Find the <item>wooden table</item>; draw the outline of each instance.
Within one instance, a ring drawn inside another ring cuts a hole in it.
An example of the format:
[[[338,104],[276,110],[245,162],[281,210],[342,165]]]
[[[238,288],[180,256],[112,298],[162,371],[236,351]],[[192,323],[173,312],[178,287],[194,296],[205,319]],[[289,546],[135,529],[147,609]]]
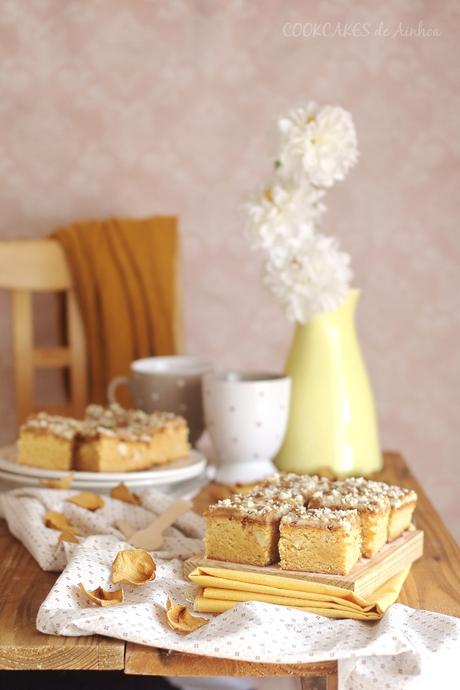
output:
[[[35,620],[38,609],[56,579],[56,574],[43,572],[21,544],[9,532],[4,521],[0,521],[0,670],[118,670],[130,674],[179,676],[183,675],[212,676],[294,676],[302,678],[302,688],[335,688],[337,680],[337,663],[331,660],[312,664],[278,665],[216,659],[141,646],[95,635],[84,637],[63,637],[43,635],[35,630]],[[453,538],[400,455],[393,453],[385,453],[385,468],[375,478],[415,489],[419,496],[416,518],[417,527],[425,531],[425,552],[423,558],[414,564],[404,586],[398,601],[411,607],[425,609],[451,615],[460,616],[460,552]],[[210,503],[230,493],[232,489],[211,483],[195,498],[195,508],[199,513]]]

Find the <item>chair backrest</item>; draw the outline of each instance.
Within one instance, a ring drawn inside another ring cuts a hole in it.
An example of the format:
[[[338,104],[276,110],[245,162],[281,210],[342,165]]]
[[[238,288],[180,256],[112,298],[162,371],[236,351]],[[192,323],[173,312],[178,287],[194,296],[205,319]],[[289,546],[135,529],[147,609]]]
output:
[[[86,357],[84,329],[65,255],[57,241],[46,239],[33,240],[0,241],[0,289],[12,290],[12,317],[17,419],[20,424],[31,413],[44,409],[51,413],[81,417],[87,400]],[[38,349],[34,344],[32,297],[33,292],[57,292],[64,293],[66,316],[65,320],[66,336],[66,345]],[[60,405],[36,405],[34,401],[34,375],[37,368],[64,368],[68,368],[68,400]]]

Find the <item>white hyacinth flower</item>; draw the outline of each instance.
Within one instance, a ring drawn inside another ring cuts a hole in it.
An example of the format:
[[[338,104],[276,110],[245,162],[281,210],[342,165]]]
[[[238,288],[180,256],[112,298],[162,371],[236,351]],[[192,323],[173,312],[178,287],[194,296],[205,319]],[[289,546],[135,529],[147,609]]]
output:
[[[321,200],[325,192],[306,184],[301,186],[283,185],[277,183],[264,191],[258,200],[245,204],[249,217],[248,233],[250,242],[254,248],[270,249],[274,242],[284,238],[287,242],[292,234],[296,236],[306,232],[310,232],[325,211],[325,207]]]
[[[313,185],[320,187],[330,187],[337,181],[342,180],[358,159],[357,138],[351,114],[340,107],[326,106],[321,108],[314,102],[308,102],[306,106],[291,111],[288,116],[280,119],[278,124],[280,135],[279,173],[282,178],[296,180],[301,184],[305,179]]]
[[[264,282],[281,303],[288,319],[302,324],[306,323],[315,315],[336,309],[344,300],[348,291],[352,277],[349,254],[341,251],[336,240],[311,230],[296,238],[291,235],[289,243],[281,239],[272,243],[265,265]]]

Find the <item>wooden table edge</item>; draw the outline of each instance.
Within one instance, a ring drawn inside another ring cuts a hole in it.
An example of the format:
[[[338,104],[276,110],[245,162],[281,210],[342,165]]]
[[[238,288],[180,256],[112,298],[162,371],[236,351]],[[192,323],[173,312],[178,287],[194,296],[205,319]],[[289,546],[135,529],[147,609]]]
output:
[[[125,673],[135,675],[214,676],[247,676],[251,677],[268,676],[317,677],[333,676],[337,674],[337,660],[330,660],[308,663],[271,663],[214,657],[197,654],[185,653],[127,642],[125,657]]]
[[[92,646],[64,646],[60,648],[36,645],[31,646],[26,649],[15,647],[11,645],[0,646],[0,671],[57,671],[61,670],[72,671],[124,671],[125,665],[126,642],[112,638],[107,638],[97,635],[84,636],[86,640],[93,639],[96,644]],[[112,650],[107,643],[108,639],[119,644],[112,644]],[[104,641],[102,648],[98,648],[100,641]]]

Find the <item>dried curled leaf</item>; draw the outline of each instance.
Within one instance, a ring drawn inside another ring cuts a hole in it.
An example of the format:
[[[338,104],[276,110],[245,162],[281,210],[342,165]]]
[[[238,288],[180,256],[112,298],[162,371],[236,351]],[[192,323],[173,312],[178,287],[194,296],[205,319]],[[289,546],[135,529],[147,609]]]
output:
[[[97,587],[96,589],[90,591],[86,590],[82,583],[79,583],[79,587],[83,595],[91,602],[102,607],[108,607],[124,602],[124,594],[121,588],[114,591],[109,591],[105,590],[101,587]]]
[[[136,494],[130,491],[130,490],[124,483],[120,483],[115,487],[111,490],[110,495],[113,498],[130,504],[139,505],[141,501],[140,497]]]
[[[50,480],[44,480],[39,483],[47,488],[54,489],[60,489],[64,490],[69,489],[73,482],[74,478],[74,474],[70,474],[60,479]]]
[[[156,564],[150,554],[143,549],[129,549],[120,551],[113,562],[112,567],[112,582],[136,585],[141,585],[147,582],[155,579]]]
[[[69,529],[62,531],[58,539],[57,543],[59,544],[63,542],[75,543],[79,543],[79,540],[76,531],[72,528],[73,529]]]
[[[84,491],[68,499],[66,501],[74,504],[91,511],[95,511],[101,508],[105,505],[104,501],[99,495],[89,492]]]
[[[200,628],[210,622],[206,619],[192,615],[190,611],[186,606],[175,603],[168,598],[167,602],[166,613],[168,624],[172,629],[183,632],[191,632]]]
[[[78,535],[78,531],[72,525],[68,519],[65,515],[59,512],[50,510],[45,514],[44,518],[44,522],[47,527],[63,532],[73,532]]]

